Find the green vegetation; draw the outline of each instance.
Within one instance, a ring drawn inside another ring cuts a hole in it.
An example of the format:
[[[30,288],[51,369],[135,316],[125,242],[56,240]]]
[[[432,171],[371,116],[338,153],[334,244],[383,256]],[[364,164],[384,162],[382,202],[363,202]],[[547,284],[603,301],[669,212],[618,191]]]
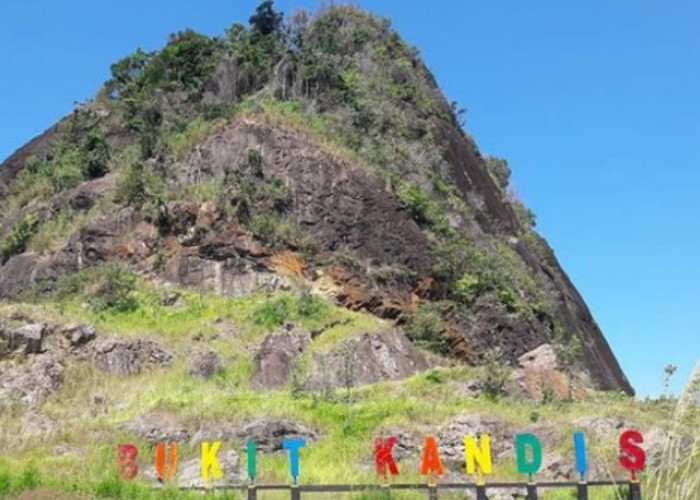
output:
[[[37,220],[35,216],[29,215],[17,223],[8,234],[4,237],[0,243],[0,263],[4,264],[12,256],[22,252],[26,249],[27,243],[36,232],[37,224]]]
[[[103,134],[97,130],[91,130],[84,139],[80,147],[80,153],[81,171],[85,179],[92,179],[100,177],[104,175],[108,172],[108,165],[110,157],[109,147]]]
[[[274,299],[267,300],[254,309],[251,316],[253,322],[266,328],[271,329],[281,325],[286,321],[298,321],[303,319],[308,322],[322,322],[330,312],[328,304],[317,296],[307,291],[303,291],[298,296],[284,295]]]
[[[449,341],[446,334],[441,314],[436,305],[427,303],[421,304],[415,313],[405,317],[405,330],[408,337],[415,343],[440,354],[446,354],[449,349]]]

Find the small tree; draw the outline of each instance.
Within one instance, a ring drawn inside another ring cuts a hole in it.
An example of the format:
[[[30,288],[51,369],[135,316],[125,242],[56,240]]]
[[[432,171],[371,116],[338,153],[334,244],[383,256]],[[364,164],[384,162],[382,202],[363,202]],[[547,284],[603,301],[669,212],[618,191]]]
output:
[[[109,147],[104,135],[99,130],[93,129],[87,135],[83,141],[80,148],[80,158],[81,170],[84,177],[88,179],[93,179],[104,176],[109,170],[108,164],[110,157]]]
[[[484,356],[485,372],[482,382],[482,388],[487,397],[494,399],[504,395],[505,386],[511,372],[510,367],[502,361],[502,351],[497,347],[486,352]]]
[[[283,13],[274,11],[274,2],[271,0],[266,0],[257,7],[254,15],[249,18],[249,22],[252,29],[264,36],[281,31],[283,20]]]
[[[664,370],[665,375],[663,385],[663,399],[669,398],[670,394],[669,393],[669,388],[671,379],[677,370],[677,366],[673,364],[667,364]]]

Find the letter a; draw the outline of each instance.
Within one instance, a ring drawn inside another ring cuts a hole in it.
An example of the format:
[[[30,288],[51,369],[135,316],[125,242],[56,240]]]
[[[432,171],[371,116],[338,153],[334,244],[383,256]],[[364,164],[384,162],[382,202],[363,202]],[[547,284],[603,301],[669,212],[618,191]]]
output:
[[[177,473],[178,461],[178,443],[169,443],[169,452],[166,459],[166,450],[165,443],[161,443],[157,443],[155,451],[156,465],[156,471],[159,481],[164,482],[173,479]]]
[[[220,440],[212,443],[206,442],[202,442],[201,473],[201,477],[204,479],[212,478],[217,479],[222,477],[222,471],[217,456],[221,444]]]
[[[395,437],[390,437],[385,440],[378,436],[375,440],[375,461],[378,475],[382,476],[386,479],[387,475],[387,469],[392,476],[398,475],[399,471],[393,456],[393,448],[397,440]]]
[[[440,456],[439,454],[437,441],[434,436],[427,436],[422,459],[421,472],[422,475],[427,475],[433,473],[440,476],[443,475],[443,468]]]
[[[481,481],[481,475],[488,475],[492,474],[492,461],[490,445],[490,436],[485,434],[480,435],[480,444],[477,446],[474,436],[465,436],[465,452],[466,472],[470,475],[477,475]]]

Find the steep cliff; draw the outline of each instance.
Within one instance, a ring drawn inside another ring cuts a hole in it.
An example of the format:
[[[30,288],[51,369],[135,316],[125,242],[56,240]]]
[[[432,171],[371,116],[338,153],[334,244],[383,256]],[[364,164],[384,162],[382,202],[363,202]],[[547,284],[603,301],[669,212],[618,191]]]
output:
[[[542,344],[556,345],[560,362],[588,386],[633,392],[593,317],[546,242],[534,231],[532,214],[509,193],[507,163],[497,158],[485,158],[459,124],[457,107],[448,103],[415,49],[404,43],[388,22],[351,7],[334,6],[314,14],[298,13],[285,24],[270,8],[259,10],[247,26],[233,25],[222,38],[210,38],[188,31],[173,35],[164,50],[154,53],[137,52],[112,66],[113,77],[95,98],[8,158],[0,168],[0,297],[4,300],[40,300],[66,292],[66,278],[103,263],[121,262],[152,283],[180,285],[240,298],[262,287],[306,287],[352,310],[361,310],[396,323],[418,345],[474,365],[493,351],[510,364]]]

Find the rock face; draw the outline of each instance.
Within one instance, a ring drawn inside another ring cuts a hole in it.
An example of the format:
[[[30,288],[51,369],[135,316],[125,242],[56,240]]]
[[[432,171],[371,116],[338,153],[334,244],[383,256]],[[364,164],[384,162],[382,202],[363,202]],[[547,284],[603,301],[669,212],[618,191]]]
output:
[[[29,290],[50,291],[60,277],[86,267],[119,260],[150,277],[224,294],[246,295],[260,288],[277,289],[295,285],[271,260],[282,251],[298,252],[305,246],[315,262],[297,269],[297,278],[330,294],[339,304],[394,320],[415,312],[419,303],[453,302],[443,313],[449,332],[450,354],[468,363],[478,363],[489,348],[500,347],[508,363],[515,364],[520,356],[555,338],[554,329],[562,328],[566,339],[577,338],[582,346],[584,368],[593,384],[601,388],[633,392],[593,317],[546,242],[521,220],[472,139],[464,131],[429,70],[382,22],[351,9],[335,8],[314,19],[308,31],[310,44],[319,44],[314,26],[328,16],[342,18],[343,30],[332,30],[339,42],[313,48],[308,54],[323,53],[331,59],[306,63],[293,47],[272,66],[276,70],[259,75],[260,87],[240,86],[242,76],[233,56],[221,53],[207,76],[200,98],[185,99],[166,85],[147,91],[146,102],[164,123],[204,116],[212,108],[228,109],[249,97],[255,104],[251,113],[231,118],[191,145],[190,151],[168,151],[145,159],[149,169],[174,191],[206,182],[224,188],[216,201],[171,200],[159,207],[160,216],[136,206],[96,214],[56,252],[12,254],[0,268],[0,299],[12,299]],[[22,206],[0,207],[0,239],[29,214],[43,220],[65,207],[79,212],[99,207],[98,199],[114,193],[115,176],[107,175]],[[0,165],[0,206],[10,186],[29,158],[49,159],[56,144],[79,143],[85,130],[69,134],[65,121],[25,145]],[[464,277],[476,251],[493,269],[512,266],[509,276],[525,276],[523,283],[486,287],[475,300],[455,300],[457,273]],[[116,156],[127,146],[139,146],[139,135],[129,131],[117,103],[104,99],[90,105]],[[289,119],[255,98],[265,94],[304,107],[300,120],[322,124],[325,134]],[[381,81],[383,85],[360,85],[368,94],[360,99],[341,77],[309,82],[309,70],[328,65],[365,83]],[[348,33],[375,30],[377,39],[360,43]],[[511,302],[525,296],[529,314],[521,314]],[[280,380],[255,380],[255,384],[279,386]],[[455,248],[449,235],[459,235],[461,248]],[[406,182],[419,190],[403,192]],[[269,225],[271,214],[282,219]],[[258,199],[252,191],[268,193]]]
[[[221,360],[218,354],[214,351],[207,351],[205,352],[200,352],[195,354],[191,360],[190,363],[189,373],[196,376],[207,379],[213,376],[222,366]]]
[[[120,375],[132,375],[137,374],[150,367],[167,364],[172,359],[172,355],[163,349],[153,341],[138,339],[120,339],[115,337],[100,339],[94,343],[94,359],[97,367],[107,372]]]
[[[312,339],[310,333],[296,329],[293,325],[287,325],[281,330],[268,335],[261,344],[254,357],[254,371],[251,381],[252,387],[272,389],[281,387],[286,384],[295,368],[295,362]]]
[[[385,332],[366,333],[354,338],[346,339],[337,347],[326,353],[319,353],[314,356],[312,373],[305,385],[310,390],[339,387],[362,385],[384,380],[392,380],[401,379],[426,370],[433,365],[399,330],[390,330]]]
[[[0,327],[0,358],[10,353],[17,351],[27,354],[39,354],[42,350],[42,343],[47,332],[47,325],[43,324],[36,323],[32,324],[27,324],[14,329]]]
[[[64,364],[48,355],[43,355],[33,358],[30,362],[20,365],[12,365],[4,367],[0,372],[0,401],[7,403],[17,401],[30,406],[35,406],[47,397],[57,391],[63,383],[64,375]]]

